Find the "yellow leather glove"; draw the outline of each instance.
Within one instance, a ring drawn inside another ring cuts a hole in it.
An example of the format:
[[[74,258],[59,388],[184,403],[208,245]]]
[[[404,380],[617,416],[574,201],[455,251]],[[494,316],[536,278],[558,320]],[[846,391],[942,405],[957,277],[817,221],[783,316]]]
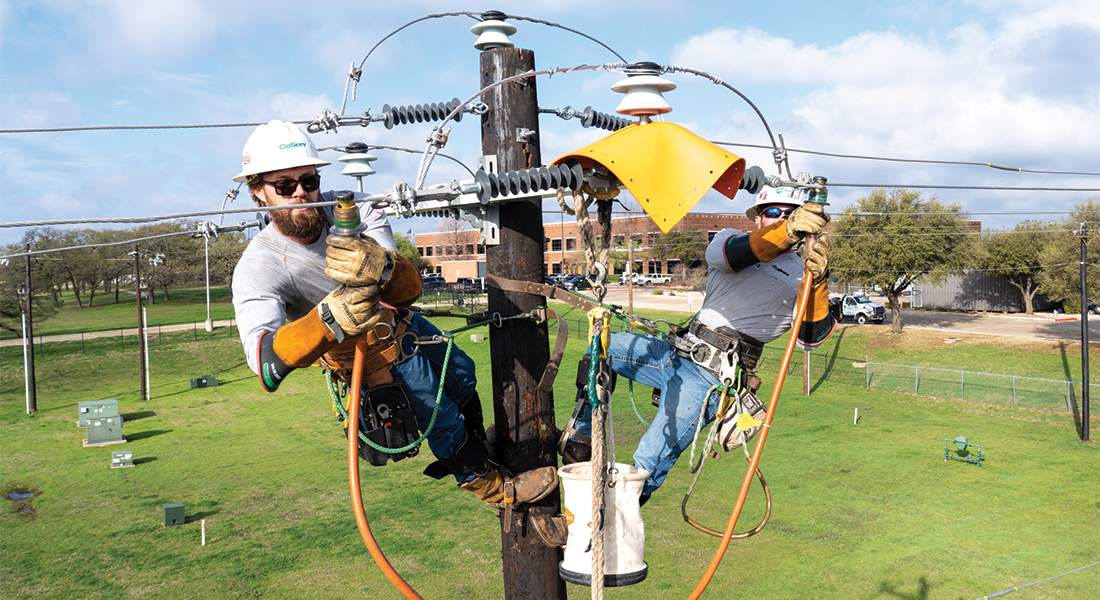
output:
[[[397,253],[382,247],[372,238],[364,236],[353,237],[329,235],[326,240],[327,245],[325,275],[345,285],[353,287],[362,287],[374,285],[385,285],[390,279],[396,261]]]
[[[376,285],[365,287],[350,287],[341,285],[328,294],[318,305],[317,310],[321,320],[334,336],[338,343],[373,328],[386,315],[379,305],[381,298],[381,288]]]
[[[828,258],[830,246],[828,237],[823,235],[814,243],[812,248],[807,252],[803,253],[804,266],[813,276],[815,289],[828,279]]]
[[[809,235],[821,233],[829,221],[829,217],[825,212],[824,205],[816,203],[806,203],[795,210],[786,220],[785,232],[788,244],[792,246]]]

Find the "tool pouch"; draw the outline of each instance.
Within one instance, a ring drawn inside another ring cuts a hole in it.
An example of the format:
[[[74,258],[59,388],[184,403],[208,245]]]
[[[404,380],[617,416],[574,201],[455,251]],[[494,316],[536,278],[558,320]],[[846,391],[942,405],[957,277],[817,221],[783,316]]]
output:
[[[414,412],[404,386],[398,383],[390,383],[367,389],[360,413],[360,427],[367,438],[379,446],[392,449],[401,448],[414,443],[419,439]],[[383,466],[390,460],[397,462],[406,457],[416,456],[419,451],[419,445],[398,453],[381,452],[359,439],[359,456],[374,466]]]
[[[749,416],[755,421],[763,421],[766,416],[766,409],[749,388],[743,388],[739,393],[738,403],[739,410],[729,409],[719,423],[717,433],[717,441],[727,453],[744,445],[755,436],[761,427],[756,425],[743,429],[737,425],[740,418],[744,426],[743,414]]]

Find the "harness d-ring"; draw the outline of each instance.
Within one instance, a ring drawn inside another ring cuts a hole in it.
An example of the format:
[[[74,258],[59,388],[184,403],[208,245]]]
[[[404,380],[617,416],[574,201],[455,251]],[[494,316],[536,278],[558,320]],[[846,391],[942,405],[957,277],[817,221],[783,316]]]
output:
[[[407,331],[397,336],[396,341],[399,354],[395,364],[401,364],[412,358],[418,353],[420,344],[416,343],[419,341],[419,337],[417,333],[413,331]],[[412,351],[408,353],[405,352],[404,347],[404,340],[406,337],[410,337],[414,338],[411,345]]]
[[[374,325],[374,330],[375,334],[379,341],[383,341],[388,340],[392,338],[395,330],[395,327],[389,323],[381,321]],[[378,328],[384,326],[388,331],[386,335],[382,335],[378,334]]]

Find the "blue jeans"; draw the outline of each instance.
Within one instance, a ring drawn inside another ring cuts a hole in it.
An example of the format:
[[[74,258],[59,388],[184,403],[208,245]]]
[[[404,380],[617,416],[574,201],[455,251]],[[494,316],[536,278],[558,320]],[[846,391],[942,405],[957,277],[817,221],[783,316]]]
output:
[[[442,395],[435,421],[427,437],[429,448],[438,459],[451,459],[465,437],[463,416],[457,406],[476,390],[476,377],[474,361],[456,345],[452,347],[446,371]],[[408,392],[417,421],[417,429],[422,432],[428,427],[435,407],[447,349],[447,343],[422,345],[412,358],[392,368],[392,374],[396,382],[403,384]],[[421,338],[440,334],[440,330],[417,313],[413,313],[411,321],[406,331],[414,332]],[[412,337],[402,339],[403,351],[406,355],[414,350]],[[466,482],[456,476],[460,483]],[[472,475],[464,479],[472,479]]]
[[[707,404],[704,425],[715,418],[718,406],[718,392],[707,392],[719,383],[717,378],[691,361],[678,356],[668,342],[649,335],[626,333],[611,333],[608,352],[612,370],[620,376],[661,390],[661,398],[657,414],[641,439],[634,455],[634,465],[647,470],[650,474],[643,487],[642,495],[649,495],[659,488],[681,454],[690,447],[696,432],[704,398]],[[577,429],[586,434],[591,432],[591,410],[585,410],[580,418]]]

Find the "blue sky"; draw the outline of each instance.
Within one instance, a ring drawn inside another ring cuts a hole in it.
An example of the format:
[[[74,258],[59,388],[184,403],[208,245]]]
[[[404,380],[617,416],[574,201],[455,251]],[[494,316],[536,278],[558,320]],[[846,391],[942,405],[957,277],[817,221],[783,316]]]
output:
[[[436,13],[492,10],[555,22],[596,38],[631,61],[646,60],[689,67],[720,77],[750,98],[789,147],[839,154],[1003,164],[1033,170],[1100,172],[1100,11],[1093,0],[857,1],[852,2],[622,1],[508,1],[482,6],[426,1],[400,3],[170,0],[4,0],[0,5],[0,129],[119,125],[222,124],[311,119],[326,109],[339,111],[349,67],[383,37],[416,18]],[[219,208],[232,181],[249,128],[0,134],[0,222],[160,215]],[[378,112],[383,105],[421,104],[468,98],[478,90],[477,56],[468,16],[433,19],[413,25],[384,42],[366,63],[355,101],[349,101],[345,113]],[[1100,189],[1100,177],[1009,172],[980,167],[855,160],[791,153],[791,168],[847,183]],[[665,117],[713,141],[766,144],[766,132],[747,104],[726,89],[691,75],[668,74],[678,88],[665,96],[674,109]],[[1097,193],[939,190],[927,192],[975,214],[987,227],[1007,228],[1026,218],[1054,219]],[[616,62],[616,57],[598,44],[561,29],[520,21],[513,42],[534,52],[539,69]],[[601,70],[539,78],[540,107],[614,110],[622,96],[609,89],[622,76]],[[355,141],[423,149],[430,123],[386,128],[376,124],[314,136],[317,147],[340,146]],[[540,120],[542,156],[546,162],[605,134],[545,115]],[[377,150],[376,174],[364,183],[370,193],[415,178],[419,155]],[[478,120],[456,122],[445,152],[474,167],[480,147]],[[739,213],[752,201],[742,193],[732,201],[712,192],[694,210]],[[459,166],[437,159],[427,177],[428,185],[468,176]],[[871,189],[833,187],[829,198],[837,209],[848,205]],[[775,173],[770,151],[734,147],[749,162]],[[355,182],[330,166],[324,173],[325,188],[354,189]],[[394,221],[394,230],[435,231],[437,221],[421,218]],[[18,242],[24,230],[0,227],[0,243]],[[250,202],[243,193],[230,207],[245,208]],[[547,223],[559,220],[548,203]],[[333,162],[340,154],[328,150],[321,154]],[[230,214],[228,224],[248,217]]]

